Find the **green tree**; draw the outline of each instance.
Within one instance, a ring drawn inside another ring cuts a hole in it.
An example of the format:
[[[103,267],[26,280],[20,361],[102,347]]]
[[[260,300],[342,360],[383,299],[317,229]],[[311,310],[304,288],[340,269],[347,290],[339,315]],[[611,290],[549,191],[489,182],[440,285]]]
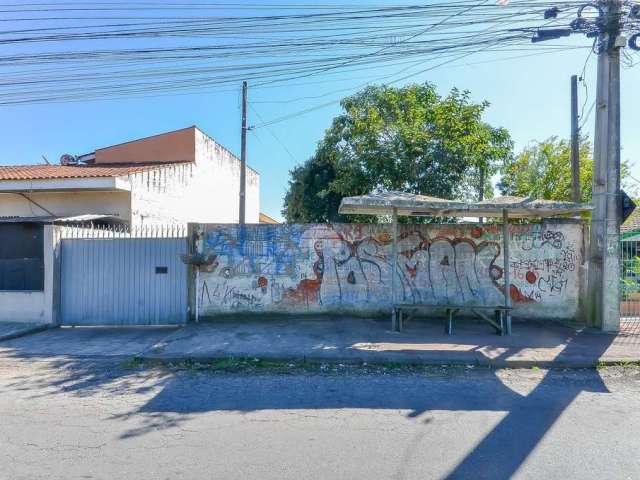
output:
[[[341,102],[343,112],[335,118],[311,158],[291,171],[288,191],[285,197],[283,214],[288,222],[363,221],[376,221],[376,218],[344,218],[337,213],[340,201],[345,196],[359,195],[376,190],[397,190],[446,198],[465,196],[476,198],[480,189],[479,172],[484,172],[485,186],[490,186],[489,178],[512,152],[512,142],[507,130],[495,128],[482,121],[482,114],[488,106],[488,102],[472,103],[469,92],[454,89],[444,98],[438,95],[433,85],[426,83],[398,88],[386,86],[369,87]]]
[[[540,142],[534,142],[526,147],[516,156],[508,159],[502,170],[502,178],[498,185],[502,193],[506,195],[527,196],[552,200],[572,201],[572,195],[571,146],[569,141],[554,136]],[[581,138],[579,151],[580,163],[580,174],[581,202],[591,202],[593,162],[591,151],[591,144],[587,138]]]

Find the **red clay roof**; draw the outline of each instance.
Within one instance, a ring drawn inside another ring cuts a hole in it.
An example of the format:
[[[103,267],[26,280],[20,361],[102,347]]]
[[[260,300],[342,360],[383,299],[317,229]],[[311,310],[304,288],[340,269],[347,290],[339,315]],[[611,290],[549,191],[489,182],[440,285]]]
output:
[[[67,166],[61,165],[33,165],[11,166],[0,166],[0,180],[25,180],[48,179],[77,178],[114,177],[175,165],[175,162],[170,164],[134,164],[102,165],[98,166],[88,165]]]

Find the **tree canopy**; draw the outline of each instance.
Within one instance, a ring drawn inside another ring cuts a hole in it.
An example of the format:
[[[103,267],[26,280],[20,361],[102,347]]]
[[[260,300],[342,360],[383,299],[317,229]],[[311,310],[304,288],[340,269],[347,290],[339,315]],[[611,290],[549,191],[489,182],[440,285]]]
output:
[[[551,200],[572,201],[572,191],[571,148],[570,141],[553,136],[543,141],[533,142],[522,150],[517,156],[507,159],[502,170],[502,177],[498,187],[504,195],[529,196]],[[580,142],[579,154],[580,160],[580,174],[581,202],[590,202],[592,191],[592,183],[593,161],[590,141],[584,136]]]
[[[337,213],[341,197],[364,194],[376,190],[398,190],[446,198],[465,197],[475,198],[483,190],[491,194],[490,178],[512,153],[512,141],[506,129],[492,127],[481,119],[489,103],[472,103],[469,91],[452,90],[446,97],[440,97],[431,83],[399,87],[373,86],[343,100],[341,104],[343,112],[334,119],[312,157],[290,172],[289,188],[286,194],[283,214],[287,221],[296,223],[356,220],[352,215],[348,220]],[[374,216],[357,220],[375,222]]]
[[[571,141],[553,136],[545,140],[533,142],[526,147],[516,156],[508,158],[501,170],[502,176],[497,188],[505,195],[529,196],[551,200],[572,201]],[[593,160],[591,143],[587,137],[581,137],[579,150],[580,168],[580,201],[586,203],[591,202],[592,196],[593,172]],[[632,197],[638,197],[637,185],[630,175],[631,168],[628,161],[621,161],[621,187]]]

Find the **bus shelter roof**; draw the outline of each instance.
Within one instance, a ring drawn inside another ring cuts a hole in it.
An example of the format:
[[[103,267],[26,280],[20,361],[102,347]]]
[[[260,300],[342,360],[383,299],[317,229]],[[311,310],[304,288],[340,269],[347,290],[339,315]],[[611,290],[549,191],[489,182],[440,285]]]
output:
[[[502,217],[505,210],[509,218],[540,218],[561,215],[574,215],[592,210],[592,205],[569,202],[534,199],[527,197],[504,196],[477,202],[465,202],[461,200],[451,200],[435,197],[394,191],[380,193],[374,192],[365,195],[348,197],[342,199],[339,209],[339,214],[379,215],[392,214],[395,207],[399,216],[473,217]]]

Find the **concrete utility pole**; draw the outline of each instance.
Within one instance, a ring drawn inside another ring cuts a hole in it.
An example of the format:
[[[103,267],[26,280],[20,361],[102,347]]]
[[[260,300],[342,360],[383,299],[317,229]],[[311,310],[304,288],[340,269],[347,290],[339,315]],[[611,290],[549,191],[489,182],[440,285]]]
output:
[[[577,84],[578,80],[576,75],[571,76],[571,157],[572,179],[572,198],[573,202],[580,202],[581,195],[580,192],[580,179],[579,175],[580,171],[579,150],[579,136],[578,113],[578,101]]]
[[[621,4],[619,0],[608,0],[598,3],[605,15],[606,26],[601,30],[599,38],[600,49],[598,54],[595,133],[594,140],[593,210],[590,238],[588,285],[589,292],[587,312],[591,325],[599,327],[605,331],[618,331],[620,323],[619,304],[620,298],[619,273],[620,181],[620,45],[618,38],[620,31],[619,13]]]
[[[485,169],[482,165],[479,169],[479,183],[478,200],[483,202],[484,198],[485,176]],[[484,219],[482,218],[484,217],[479,217],[478,220],[480,224],[482,224]]]
[[[246,144],[247,122],[247,82],[243,80],[242,89],[242,116],[241,139],[241,161],[240,182],[239,205],[239,224],[245,224],[246,214]]]

